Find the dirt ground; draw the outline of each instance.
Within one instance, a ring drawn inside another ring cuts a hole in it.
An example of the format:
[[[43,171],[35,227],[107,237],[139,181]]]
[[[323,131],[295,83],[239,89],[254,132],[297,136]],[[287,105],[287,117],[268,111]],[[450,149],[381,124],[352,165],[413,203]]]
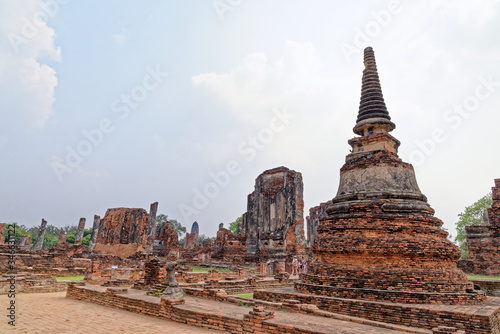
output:
[[[8,312],[7,308],[10,300],[7,295],[0,295],[0,333],[11,333],[9,332],[36,334],[89,333],[93,334],[106,333],[164,333],[181,334],[192,333],[196,334],[223,333],[221,332],[168,321],[115,308],[110,308],[90,303],[65,298],[66,292],[51,293],[16,294],[16,316],[15,327],[9,325],[7,316]]]

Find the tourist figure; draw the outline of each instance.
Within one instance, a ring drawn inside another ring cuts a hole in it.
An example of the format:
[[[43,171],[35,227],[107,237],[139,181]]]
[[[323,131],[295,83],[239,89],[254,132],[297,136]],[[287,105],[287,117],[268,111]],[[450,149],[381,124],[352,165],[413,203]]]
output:
[[[297,274],[298,276],[298,271],[299,263],[298,259],[294,256],[292,262],[292,271],[291,275],[294,275],[294,271],[296,276]]]
[[[301,267],[302,273],[306,274],[304,273],[306,273],[307,263],[305,258],[303,256],[301,262]]]

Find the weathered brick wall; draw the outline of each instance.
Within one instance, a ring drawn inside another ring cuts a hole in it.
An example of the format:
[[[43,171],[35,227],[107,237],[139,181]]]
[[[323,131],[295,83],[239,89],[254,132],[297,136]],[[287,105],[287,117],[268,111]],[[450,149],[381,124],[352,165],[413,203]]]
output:
[[[129,257],[138,252],[144,252],[147,245],[147,238],[149,219],[149,215],[146,210],[137,208],[115,208],[108,209],[103,219],[101,219],[94,252],[100,252],[104,254],[119,256],[123,258]]]
[[[318,206],[313,207],[309,209],[309,215],[310,216],[306,217],[307,223],[307,241],[309,246],[311,246],[317,236],[317,229],[321,220],[319,219],[327,216],[326,210],[332,203],[331,199],[329,201],[322,203]]]
[[[243,261],[242,259],[246,256],[246,248],[247,250],[246,242],[247,242],[245,238],[234,235],[231,231],[223,227],[223,224],[220,224],[217,233],[216,240],[214,246],[214,253],[212,254],[212,258],[226,262],[233,263],[239,263]]]
[[[170,260],[175,261],[179,257],[180,245],[177,233],[170,222],[164,222],[163,224],[157,227],[157,229],[154,244],[154,253],[162,257],[166,257]]]
[[[466,272],[487,275],[500,275],[500,179],[495,179],[495,187],[492,188],[492,197],[493,201],[492,206],[488,211],[488,215],[489,225],[474,225],[465,227],[467,244],[469,251],[469,258],[459,262],[460,267]]]
[[[214,242],[211,240],[205,240],[202,244],[196,243],[194,249],[188,249],[182,248],[180,251],[180,258],[186,261],[187,264],[191,264],[196,265],[203,263],[207,263],[211,261],[215,248]]]
[[[190,233],[186,233],[185,237],[185,241],[184,248],[187,249],[194,249],[197,236],[196,234]]]
[[[243,226],[247,240],[247,253],[268,256],[285,256],[291,253],[296,254],[305,252],[304,220],[303,213],[304,207],[302,174],[284,167],[278,167],[264,172],[257,177],[254,191],[248,197],[247,211],[244,216]]]

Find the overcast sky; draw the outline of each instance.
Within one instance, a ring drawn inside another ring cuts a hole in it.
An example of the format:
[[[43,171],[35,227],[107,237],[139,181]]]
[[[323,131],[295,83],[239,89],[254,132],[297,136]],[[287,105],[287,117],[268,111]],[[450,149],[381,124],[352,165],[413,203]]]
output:
[[[265,170],[281,166],[303,173],[305,216],[310,208],[335,197],[338,188],[339,170],[344,163],[358,110],[363,66],[362,48],[373,46],[385,101],[397,129],[391,133],[401,141],[400,157],[414,165],[420,188],[450,233],[455,234],[455,221],[462,210],[489,192],[500,172],[500,41],[500,1],[366,1],[230,0],[136,1],[0,0],[0,222],[39,225],[43,217],[54,226],[76,225],[80,217],[86,217],[89,228],[94,214],[104,215],[108,207],[145,207],[158,200],[159,211],[189,227],[197,220],[202,234],[214,236],[219,223],[229,223],[246,211],[247,195],[253,191],[256,177]]]

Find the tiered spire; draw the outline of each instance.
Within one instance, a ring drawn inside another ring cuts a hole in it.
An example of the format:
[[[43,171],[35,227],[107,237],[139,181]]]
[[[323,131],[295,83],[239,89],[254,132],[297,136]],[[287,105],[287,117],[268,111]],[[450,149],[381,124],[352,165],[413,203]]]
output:
[[[365,68],[363,71],[361,96],[357,122],[353,130],[357,135],[366,135],[363,129],[379,124],[384,125],[383,127],[386,132],[391,131],[395,128],[395,124],[390,121],[390,117],[386,107],[381,88],[373,49],[370,47],[364,48],[364,62]]]

